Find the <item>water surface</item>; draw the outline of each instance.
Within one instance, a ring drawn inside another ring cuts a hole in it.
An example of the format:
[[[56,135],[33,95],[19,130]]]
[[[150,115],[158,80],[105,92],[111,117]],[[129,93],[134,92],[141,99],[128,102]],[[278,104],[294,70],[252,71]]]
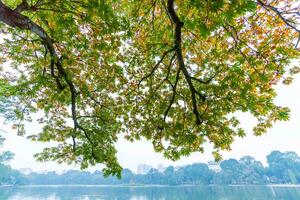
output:
[[[300,187],[286,187],[254,186],[144,186],[146,187],[138,186],[134,187],[130,186],[23,186],[21,187],[0,187],[0,200],[78,200],[200,200],[198,199],[205,200],[300,200]]]

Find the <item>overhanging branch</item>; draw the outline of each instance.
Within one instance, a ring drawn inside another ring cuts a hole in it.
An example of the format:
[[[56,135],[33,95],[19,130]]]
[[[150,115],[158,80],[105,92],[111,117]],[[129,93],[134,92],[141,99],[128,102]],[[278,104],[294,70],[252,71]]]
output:
[[[192,82],[192,79],[185,65],[184,60],[182,53],[182,28],[184,24],[179,18],[176,13],[174,7],[174,0],[168,0],[167,3],[167,10],[168,14],[170,17],[172,22],[175,26],[174,31],[175,31],[174,36],[174,42],[176,55],[179,67],[179,68],[183,73],[186,80],[189,86],[191,94],[192,101],[193,111],[196,117],[196,124],[198,125],[202,124],[203,120],[202,121],[201,116],[198,110],[197,103],[196,95],[198,95],[204,102],[205,98],[206,97],[196,90]]]
[[[93,142],[92,144],[91,139],[84,130],[79,124],[77,119],[76,102],[77,97],[78,93],[74,84],[72,80],[65,70],[63,66],[62,61],[59,57],[56,51],[52,40],[43,28],[31,20],[26,16],[19,13],[26,8],[28,8],[28,4],[26,0],[23,0],[21,4],[14,10],[8,7],[0,0],[0,21],[11,27],[18,28],[22,30],[28,30],[33,33],[37,35],[41,40],[47,51],[50,55],[51,61],[51,74],[57,82],[59,89],[64,89],[60,82],[59,77],[63,78],[67,85],[71,94],[71,107],[72,119],[74,124],[74,128],[73,143],[73,147],[75,151],[75,141],[76,133],[77,129],[83,131],[87,139],[91,144],[94,149]],[[54,74],[54,67],[58,70],[59,76]]]

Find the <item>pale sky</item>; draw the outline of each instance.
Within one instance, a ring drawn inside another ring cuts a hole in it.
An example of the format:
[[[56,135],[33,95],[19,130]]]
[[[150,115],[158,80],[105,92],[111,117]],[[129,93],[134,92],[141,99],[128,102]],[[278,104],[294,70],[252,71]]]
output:
[[[288,106],[291,110],[291,116],[289,121],[276,123],[273,128],[268,131],[268,133],[262,136],[258,137],[252,135],[252,128],[255,122],[255,120],[249,114],[238,114],[238,115],[242,122],[242,126],[246,129],[247,136],[243,138],[237,138],[232,147],[232,151],[228,152],[223,152],[224,159],[230,158],[234,158],[238,159],[245,155],[249,155],[266,164],[266,157],[272,150],[289,151],[296,151],[300,156],[300,94],[299,90],[300,86],[300,77],[299,75],[295,77],[294,83],[288,86],[280,84],[276,89],[278,93],[276,100],[277,105]],[[168,165],[184,165],[196,162],[206,162],[214,159],[211,154],[211,146],[206,143],[206,152],[203,154],[195,153],[176,162],[172,162],[163,158],[161,154],[155,153],[152,148],[151,143],[143,140],[133,143],[120,139],[116,145],[118,150],[118,157],[120,162],[123,167],[136,171],[137,165],[145,163],[155,167],[159,164]],[[1,122],[1,129],[6,130],[5,136],[7,140],[5,142],[4,149],[9,150],[15,153],[15,159],[10,163],[12,167],[17,169],[22,168],[31,168],[35,171],[41,171],[45,170],[52,171],[61,171],[78,167],[74,166],[60,165],[54,162],[39,163],[34,160],[33,154],[40,151],[45,144],[36,143],[31,142],[19,136],[7,125],[2,126]],[[28,125],[27,130],[29,134],[39,129],[35,123]],[[89,168],[89,170],[100,170],[102,166],[97,166],[95,167]]]

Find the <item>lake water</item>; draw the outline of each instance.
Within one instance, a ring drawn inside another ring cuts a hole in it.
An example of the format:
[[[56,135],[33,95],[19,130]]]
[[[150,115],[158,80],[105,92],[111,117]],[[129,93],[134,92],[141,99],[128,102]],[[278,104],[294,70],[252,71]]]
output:
[[[300,187],[280,187],[258,186],[169,186],[147,186],[143,187],[111,186],[24,186],[20,187],[0,187],[0,200],[67,200],[71,199],[80,200],[300,200]]]

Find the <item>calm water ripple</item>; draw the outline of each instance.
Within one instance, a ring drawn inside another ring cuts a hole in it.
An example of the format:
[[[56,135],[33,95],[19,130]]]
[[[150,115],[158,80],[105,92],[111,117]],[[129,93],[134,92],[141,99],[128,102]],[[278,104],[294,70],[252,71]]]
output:
[[[171,186],[161,187],[157,186],[135,187],[120,186],[116,187],[106,186],[25,186],[21,187],[0,187],[0,200],[200,200],[277,200],[300,200],[300,187],[279,187],[257,186]]]

